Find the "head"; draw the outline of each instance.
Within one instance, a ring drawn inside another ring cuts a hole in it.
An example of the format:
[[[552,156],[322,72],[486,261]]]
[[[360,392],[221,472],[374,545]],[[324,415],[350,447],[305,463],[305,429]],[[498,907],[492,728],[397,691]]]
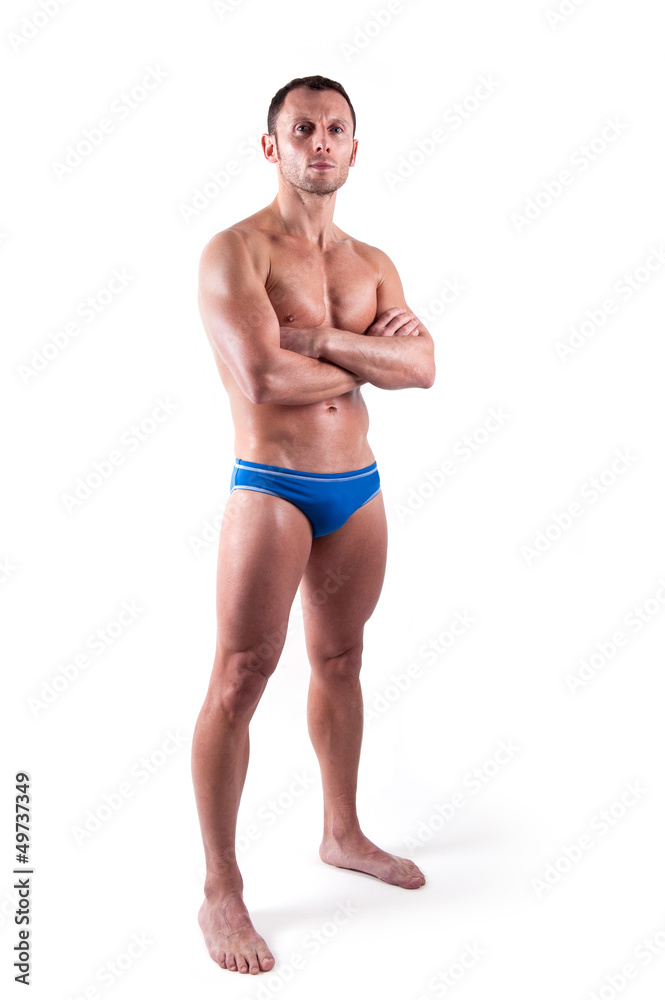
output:
[[[320,75],[293,79],[278,91],[272,99],[268,113],[268,133],[261,138],[267,160],[277,164],[284,180],[299,189],[321,195],[333,193],[346,181],[349,169],[355,162],[357,143],[355,138],[356,116],[349,98],[341,84]],[[316,168],[315,163],[329,164],[328,169]]]

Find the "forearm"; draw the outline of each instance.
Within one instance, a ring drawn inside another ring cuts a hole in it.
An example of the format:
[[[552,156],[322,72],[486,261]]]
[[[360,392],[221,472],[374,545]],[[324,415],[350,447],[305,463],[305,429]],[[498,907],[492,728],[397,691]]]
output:
[[[354,373],[381,389],[396,389],[412,387],[427,387],[433,383],[433,359],[430,345],[427,341],[416,336],[388,336],[380,337],[360,335],[349,331],[326,327],[322,328],[318,342],[318,356]]]
[[[257,379],[258,386],[255,401],[262,403],[273,403],[287,405],[304,405],[321,401],[341,395],[366,383],[366,378],[326,359],[317,359],[305,356],[286,349],[280,349]]]

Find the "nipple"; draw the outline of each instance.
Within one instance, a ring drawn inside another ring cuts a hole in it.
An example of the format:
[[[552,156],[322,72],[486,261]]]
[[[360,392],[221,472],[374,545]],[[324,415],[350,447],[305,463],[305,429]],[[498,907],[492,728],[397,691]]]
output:
[[[293,322],[295,318],[295,316],[291,314],[290,314],[285,317],[285,322]]]

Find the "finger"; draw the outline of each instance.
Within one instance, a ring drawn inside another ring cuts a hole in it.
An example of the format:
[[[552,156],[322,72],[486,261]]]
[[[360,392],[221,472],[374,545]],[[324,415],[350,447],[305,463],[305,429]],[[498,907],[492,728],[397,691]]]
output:
[[[404,307],[391,307],[386,310],[380,315],[379,319],[390,318],[395,315],[409,311]]]
[[[414,331],[417,331],[419,324],[419,319],[412,314],[411,318],[407,320],[403,321],[403,324],[399,331],[400,335],[408,335],[413,334]]]
[[[387,327],[394,319],[399,318],[401,314],[405,313],[407,310],[401,307],[393,307],[384,311],[377,319],[373,325],[376,327],[383,328]]]
[[[394,335],[395,331],[399,329],[403,322],[403,318],[399,316],[393,318],[385,324],[384,331],[390,335]]]
[[[386,330],[393,334],[412,321],[413,317],[412,314],[406,316],[402,315],[393,317],[386,325]]]

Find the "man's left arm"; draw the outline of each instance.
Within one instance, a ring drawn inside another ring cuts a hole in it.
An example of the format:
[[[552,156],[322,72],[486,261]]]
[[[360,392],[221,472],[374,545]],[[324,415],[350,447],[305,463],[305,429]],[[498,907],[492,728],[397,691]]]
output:
[[[407,306],[400,278],[394,264],[386,254],[375,248],[380,272],[377,287],[377,308],[375,320],[364,334],[328,327],[302,329],[281,327],[283,347],[331,362],[365,379],[372,384],[382,389],[396,389],[414,387],[428,388],[433,384],[435,375],[434,346],[430,333]]]

